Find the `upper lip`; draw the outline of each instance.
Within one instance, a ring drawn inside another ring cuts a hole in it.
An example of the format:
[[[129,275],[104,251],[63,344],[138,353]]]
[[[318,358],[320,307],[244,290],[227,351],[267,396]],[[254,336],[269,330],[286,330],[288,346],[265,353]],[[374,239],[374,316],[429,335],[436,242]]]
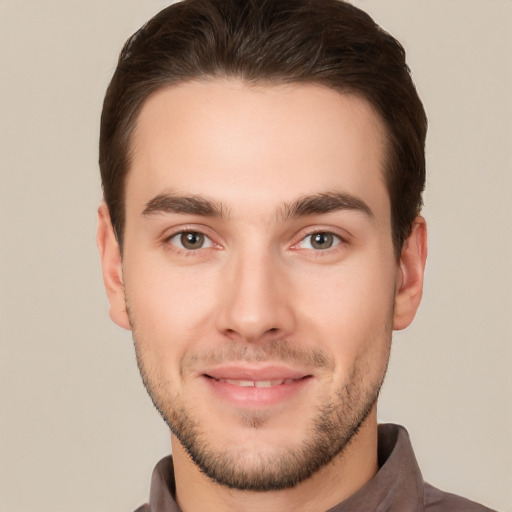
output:
[[[301,370],[279,365],[256,366],[238,365],[229,365],[217,366],[207,369],[200,373],[218,380],[224,379],[235,380],[258,381],[280,380],[291,379],[296,380],[301,379],[312,374]]]

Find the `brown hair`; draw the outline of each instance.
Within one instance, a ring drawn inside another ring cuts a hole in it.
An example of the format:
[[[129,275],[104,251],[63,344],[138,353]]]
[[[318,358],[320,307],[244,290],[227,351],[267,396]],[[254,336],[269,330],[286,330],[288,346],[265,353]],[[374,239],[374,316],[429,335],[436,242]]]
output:
[[[127,41],[120,55],[118,64],[106,94],[101,120],[100,145],[100,166],[104,195],[118,240],[121,246],[124,223],[124,192],[126,176],[130,166],[130,140],[142,105],[151,94],[165,86],[206,77],[236,77],[248,83],[315,83],[363,97],[374,107],[384,121],[388,145],[385,175],[391,202],[392,233],[395,250],[398,255],[422,206],[422,193],[425,182],[425,161],[424,150],[427,122],[424,110],[411,78],[401,44],[382,29],[363,11],[341,0],[185,0],[163,9]]]

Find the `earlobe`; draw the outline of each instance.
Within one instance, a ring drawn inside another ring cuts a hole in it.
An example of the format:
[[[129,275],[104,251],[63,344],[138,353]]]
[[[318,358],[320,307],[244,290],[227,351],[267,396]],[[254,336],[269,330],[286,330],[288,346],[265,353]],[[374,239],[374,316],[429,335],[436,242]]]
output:
[[[393,326],[395,330],[400,330],[406,328],[412,321],[420,304],[423,290],[423,279],[427,253],[427,232],[425,220],[419,216],[415,220],[412,232],[405,242],[401,252],[400,265],[397,281],[395,301],[394,322]]]
[[[110,309],[109,313],[112,320],[121,327],[130,330],[131,328],[127,311],[123,279],[122,262],[120,249],[111,221],[107,205],[103,201],[98,208],[97,242],[102,268],[103,280],[110,305]]]

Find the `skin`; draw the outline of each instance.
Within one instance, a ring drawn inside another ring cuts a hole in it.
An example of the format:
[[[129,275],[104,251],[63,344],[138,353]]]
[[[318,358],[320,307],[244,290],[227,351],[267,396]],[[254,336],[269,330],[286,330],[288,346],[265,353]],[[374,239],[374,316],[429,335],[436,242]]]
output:
[[[315,85],[249,86],[236,81],[214,80],[188,83],[161,90],[147,100],[141,111],[133,141],[133,157],[126,185],[126,226],[122,259],[105,204],[99,207],[98,243],[112,318],[120,326],[133,330],[139,366],[151,397],[174,430],[194,431],[203,448],[255,479],[273,466],[277,454],[285,460],[278,473],[286,470],[286,457],[300,450],[309,439],[320,437],[314,426],[321,415],[339,433],[328,442],[343,440],[321,467],[292,487],[263,492],[234,489],[220,485],[200,471],[177,436],[171,435],[178,501],[184,512],[200,510],[206,500],[211,511],[294,510],[325,511],[363,487],[377,472],[376,398],[388,364],[392,330],[405,328],[412,321],[420,301],[426,253],[426,227],[419,216],[397,262],[392,243],[389,196],[384,181],[385,148],[382,122],[365,100]],[[267,380],[269,373],[297,377],[282,397],[274,387],[261,392],[212,380],[230,374],[252,380]],[[183,245],[183,232],[192,233],[192,245]],[[335,206],[325,207],[327,196]]]

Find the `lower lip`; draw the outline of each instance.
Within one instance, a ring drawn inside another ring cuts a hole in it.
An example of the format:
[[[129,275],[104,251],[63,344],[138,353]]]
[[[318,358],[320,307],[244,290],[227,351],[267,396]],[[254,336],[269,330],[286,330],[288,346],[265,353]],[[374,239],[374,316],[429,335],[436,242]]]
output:
[[[309,385],[312,381],[312,377],[307,377],[278,385],[264,388],[239,386],[226,382],[222,382],[203,375],[203,379],[208,387],[215,395],[236,405],[243,407],[261,407],[277,405],[283,402],[291,399],[301,393],[305,387]]]

